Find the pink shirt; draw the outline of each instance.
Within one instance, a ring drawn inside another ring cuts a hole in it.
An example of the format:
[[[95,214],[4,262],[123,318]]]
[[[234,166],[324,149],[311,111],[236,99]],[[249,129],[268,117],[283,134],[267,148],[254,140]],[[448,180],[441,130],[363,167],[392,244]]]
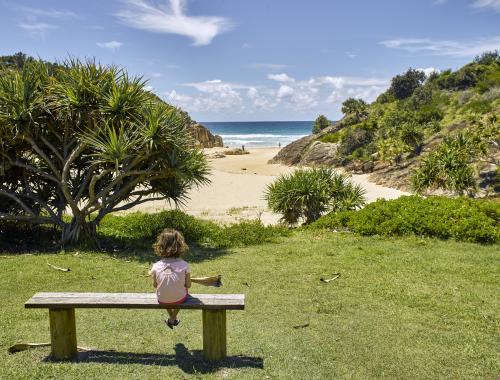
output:
[[[165,258],[153,264],[150,272],[152,276],[155,276],[157,286],[156,293],[159,303],[173,303],[181,301],[187,294],[187,289],[185,286],[186,273],[191,273],[188,264],[184,260],[177,258]]]

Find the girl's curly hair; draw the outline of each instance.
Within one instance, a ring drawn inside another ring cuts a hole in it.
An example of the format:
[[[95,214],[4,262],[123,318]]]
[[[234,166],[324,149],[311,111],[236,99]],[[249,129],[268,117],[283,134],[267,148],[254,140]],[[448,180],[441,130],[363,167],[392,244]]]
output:
[[[188,249],[187,245],[182,234],[178,231],[174,229],[168,228],[161,232],[158,236],[156,241],[153,245],[154,250],[156,255],[162,257],[179,257],[183,255]]]

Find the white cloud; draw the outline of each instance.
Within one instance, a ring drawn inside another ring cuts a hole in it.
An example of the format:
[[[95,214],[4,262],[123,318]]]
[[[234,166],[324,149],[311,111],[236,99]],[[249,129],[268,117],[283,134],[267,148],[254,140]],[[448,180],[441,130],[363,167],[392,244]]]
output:
[[[426,38],[404,38],[381,41],[380,44],[388,48],[404,50],[411,53],[419,53],[439,56],[462,57],[472,57],[480,54],[486,51],[500,49],[500,36],[494,36],[496,37],[483,38],[467,41],[439,40],[434,40]]]
[[[493,10],[498,13],[500,13],[500,0],[476,0],[472,2],[472,7],[477,8],[489,8]]]
[[[31,36],[38,38],[45,38],[46,35],[49,30],[59,28],[55,25],[41,22],[35,22],[22,22],[17,25],[22,29],[26,30]]]
[[[122,20],[125,24],[131,27],[158,33],[176,34],[192,38],[194,46],[201,46],[210,44],[215,37],[221,33],[230,29],[232,26],[231,22],[226,18],[214,16],[189,16],[185,14],[186,10],[186,0],[169,0],[169,2],[164,1],[157,4],[148,0],[124,0],[124,8],[117,12],[116,16]]]
[[[354,86],[356,87],[379,86],[384,86],[389,82],[385,79],[373,78],[349,77],[345,76],[322,76],[324,77],[312,78],[311,81],[320,85],[324,84],[328,84],[333,86],[334,88],[341,89],[345,87],[350,87]]]
[[[183,106],[185,104],[192,101],[192,97],[184,94],[180,94],[178,93],[174,90],[172,90],[172,91],[165,94],[168,100],[172,102],[175,105]]]
[[[470,0],[471,2],[471,7],[484,9],[485,8],[489,8],[498,13],[500,13],[500,0]],[[434,0],[433,3],[435,5],[441,5],[449,2],[447,1],[449,0]]]
[[[246,112],[251,113],[257,110],[271,111],[279,108],[301,113],[309,113],[317,107],[322,106],[329,109],[337,106],[348,97],[362,98],[367,101],[372,101],[389,86],[389,80],[374,78],[332,76],[314,77],[307,79],[295,79],[283,73],[267,76],[274,81],[264,86],[227,82],[220,79],[216,79],[199,82],[187,83],[182,86],[189,88],[189,93],[179,93],[175,89],[164,94],[168,102],[185,109],[189,112],[207,112],[215,114],[228,112],[235,113]]]
[[[219,112],[226,111],[237,112],[243,110],[243,97],[239,90],[249,89],[248,86],[225,82],[218,79],[201,82],[188,83],[183,86],[195,88],[198,92],[193,95],[182,94],[178,93],[174,90],[170,92],[165,93],[167,101],[172,103],[191,112],[203,112],[207,111],[214,112]]]
[[[96,43],[97,46],[103,48],[108,49],[114,52],[122,46],[123,46],[123,43],[121,42],[116,41],[112,40],[114,41],[104,42],[100,42]]]
[[[350,57],[348,58],[353,59],[357,57],[357,54],[349,51],[347,52],[346,53],[347,57]]]
[[[162,77],[162,73],[158,72],[153,72],[148,75],[152,78],[157,78]]]
[[[418,68],[415,70],[421,71],[425,72],[424,73],[427,77],[434,72],[439,73],[440,73],[440,70],[436,68],[432,67],[428,67],[426,68]]]
[[[289,86],[285,85],[281,85],[277,93],[278,98],[284,98],[293,96],[294,92],[295,92],[294,89]]]
[[[44,39],[49,30],[56,29],[59,27],[51,22],[47,22],[47,19],[58,20],[64,20],[79,17],[73,12],[56,10],[52,9],[48,10],[31,7],[12,5],[11,8],[23,14],[23,21],[18,23],[18,27],[28,32],[32,37]]]
[[[289,77],[286,73],[282,73],[280,74],[268,74],[267,77],[268,79],[273,80],[279,82],[295,82],[295,79],[291,77]]]
[[[258,94],[259,94],[257,89],[254,87],[250,87],[247,92],[247,96],[251,99],[253,99],[257,98]]]
[[[274,70],[283,69],[289,67],[289,66],[285,64],[267,63],[251,63],[253,64],[249,64],[245,65],[245,67],[255,69],[270,69]]]
[[[77,18],[77,16],[74,12],[68,11],[61,11],[52,9],[50,10],[46,10],[37,8],[29,7],[18,7],[17,9],[22,12],[32,17],[46,17],[56,19],[62,19]]]

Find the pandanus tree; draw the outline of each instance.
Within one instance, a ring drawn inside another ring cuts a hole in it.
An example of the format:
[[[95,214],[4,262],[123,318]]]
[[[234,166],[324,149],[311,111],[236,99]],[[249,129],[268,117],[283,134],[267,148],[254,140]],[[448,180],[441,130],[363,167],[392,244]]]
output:
[[[308,224],[320,218],[324,213],[354,210],[364,205],[365,201],[365,191],[360,185],[351,183],[347,177],[331,168],[321,167],[309,169],[299,169],[289,174],[283,174],[267,187],[264,197],[272,211],[283,215],[281,221],[293,226],[301,220]]]
[[[60,227],[62,244],[96,237],[96,227],[105,215],[154,200],[167,200],[177,204],[184,202],[188,189],[207,182],[208,166],[202,153],[196,149],[187,128],[187,117],[185,113],[163,102],[145,90],[145,82],[141,78],[129,77],[124,70],[113,66],[102,66],[91,61],[83,62],[73,60],[55,68],[36,61],[25,65],[22,70],[4,70],[0,76],[0,221],[17,221],[38,224],[52,224]]]

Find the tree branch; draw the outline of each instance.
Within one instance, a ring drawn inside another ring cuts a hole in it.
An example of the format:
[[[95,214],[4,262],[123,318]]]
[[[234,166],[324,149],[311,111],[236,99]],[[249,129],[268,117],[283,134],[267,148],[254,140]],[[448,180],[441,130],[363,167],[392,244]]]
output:
[[[18,198],[17,194],[8,191],[2,190],[0,190],[0,195],[3,195],[13,200],[20,205],[23,209],[23,210],[27,212],[33,216],[38,216],[37,213],[36,213],[27,206],[22,200]]]
[[[35,173],[60,185],[60,181],[55,177],[50,175],[39,169],[27,164],[17,161],[13,161],[9,159],[9,163],[14,166],[20,167],[26,169]]]
[[[89,189],[89,199],[86,206],[82,209],[82,212],[87,212],[90,207],[94,205],[96,201],[95,188],[96,183],[106,175],[111,173],[111,170],[107,169],[103,170],[100,174],[96,175],[93,176],[90,182]]]
[[[56,178],[60,179],[61,177],[60,173],[59,172],[52,162],[45,154],[43,151],[30,136],[26,136],[25,138],[30,144],[33,148],[44,160],[53,172],[55,174]]]
[[[117,208],[113,208],[111,212],[122,211],[127,210],[137,205],[148,202],[153,201],[164,200],[167,198],[165,197],[157,197],[141,199],[143,197],[139,197],[138,199],[125,205],[121,206]]]
[[[63,168],[61,180],[61,188],[65,197],[75,216],[80,212],[77,204],[73,198],[69,189],[68,184],[68,176],[70,169],[71,165],[74,161],[79,155],[86,147],[85,143],[80,143],[72,152],[66,161]]]
[[[74,200],[78,203],[81,198],[86,188],[88,188],[89,181],[93,172],[98,165],[99,164],[95,163],[90,166],[85,175],[81,184],[80,185],[78,192]]]
[[[64,159],[54,146],[42,135],[40,137],[42,141],[56,156],[61,162],[64,162]]]

